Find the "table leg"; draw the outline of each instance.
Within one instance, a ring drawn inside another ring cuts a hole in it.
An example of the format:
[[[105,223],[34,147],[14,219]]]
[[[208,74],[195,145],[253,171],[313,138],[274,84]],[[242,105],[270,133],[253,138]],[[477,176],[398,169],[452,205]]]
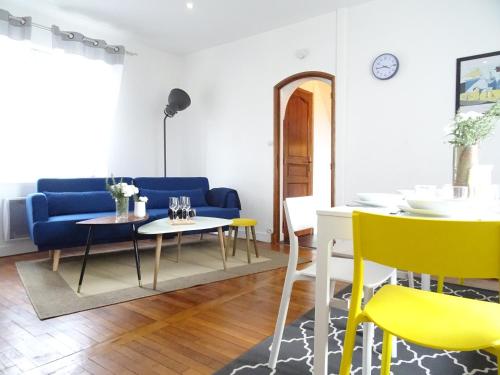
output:
[[[233,251],[232,256],[235,256],[236,250],[237,241],[238,233],[238,227],[234,227],[233,230],[234,230],[233,247]]]
[[[222,259],[223,263],[224,270],[226,270],[227,269],[226,264],[225,248],[224,243],[224,237],[223,232],[221,227],[219,227],[218,230],[218,234],[220,243]]]
[[[431,289],[430,284],[431,280],[431,276],[428,274],[421,274],[421,289],[426,291],[430,291]]]
[[[142,287],[141,275],[140,264],[140,258],[139,253],[138,244],[136,236],[136,228],[134,223],[131,227],[132,231],[132,240],[134,248],[136,267],[138,279],[139,287]]]
[[[87,260],[91,246],[92,238],[92,232],[93,226],[91,225],[90,224],[87,239],[86,248],[80,276],[79,281],[77,292],[80,293],[82,283],[86,267]]]
[[[179,263],[180,259],[181,250],[182,236],[182,232],[178,232],[177,239],[177,263]]]
[[[316,263],[317,271],[315,285],[315,311],[314,334],[314,375],[326,375],[328,368],[328,342],[329,320],[330,308],[329,304],[330,300],[330,279],[329,260],[328,243],[331,239],[327,234],[329,231],[328,222],[323,223],[324,218],[318,216],[318,229],[317,258]]]
[[[157,284],[157,279],[159,270],[161,253],[162,247],[162,234],[158,234],[156,237],[156,244],[155,261],[154,276],[153,285],[153,289],[156,290]]]

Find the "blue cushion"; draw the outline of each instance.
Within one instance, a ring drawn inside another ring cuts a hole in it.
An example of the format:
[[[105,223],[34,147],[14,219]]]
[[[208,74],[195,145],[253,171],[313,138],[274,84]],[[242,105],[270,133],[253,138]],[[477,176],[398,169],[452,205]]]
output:
[[[151,221],[160,219],[165,218],[168,216],[168,209],[166,208],[154,208],[152,209],[147,209],[147,212]]]
[[[208,206],[203,207],[196,207],[196,216],[218,217],[216,218],[231,219],[238,218],[240,217],[238,208],[224,208]]]
[[[169,197],[175,197],[186,196],[190,197],[191,201],[191,207],[197,207],[206,206],[207,204],[205,197],[205,194],[202,189],[184,190],[158,190],[140,189],[140,195],[148,197],[147,207],[152,209],[161,208],[169,208]]]
[[[201,189],[206,194],[209,189],[208,179],[205,177],[139,177],[134,179],[134,185],[140,189],[159,190],[167,191]]]
[[[110,193],[106,191],[89,191],[87,192],[44,192],[48,202],[48,212],[49,216],[55,216],[60,215],[86,213],[110,211],[115,210],[115,203]]]
[[[75,225],[76,222],[100,216],[100,214],[77,214],[73,215],[66,215],[51,217],[47,222],[36,222],[33,227],[35,242],[40,250],[45,250],[62,249],[77,246],[85,245],[89,227],[86,225]],[[122,225],[97,225],[93,227],[92,244],[118,242],[131,240],[131,224],[124,224]],[[114,215],[114,212],[103,212],[102,216]]]
[[[73,178],[61,179],[52,178],[48,179],[39,179],[37,182],[37,192],[74,192],[97,191],[106,191],[106,178]],[[122,178],[124,183],[132,184],[132,178],[128,177],[114,177],[115,181],[119,182]]]

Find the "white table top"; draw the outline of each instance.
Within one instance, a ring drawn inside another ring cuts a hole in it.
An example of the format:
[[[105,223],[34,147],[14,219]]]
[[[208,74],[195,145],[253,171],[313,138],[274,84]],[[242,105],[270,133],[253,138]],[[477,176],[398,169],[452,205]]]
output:
[[[232,224],[232,220],[210,217],[196,216],[194,219],[195,223],[182,225],[172,225],[169,218],[160,219],[141,226],[138,229],[138,233],[142,234],[151,235],[173,233],[202,230],[217,228],[230,225]]]
[[[419,215],[398,211],[398,208],[377,207],[359,206],[335,206],[337,207],[326,208],[317,210],[317,216],[333,216],[338,217],[351,218],[353,211],[359,211],[377,214],[393,215],[397,214],[398,216],[422,218],[438,220],[483,221],[500,221],[500,213],[471,214],[472,215],[449,216],[443,217]]]

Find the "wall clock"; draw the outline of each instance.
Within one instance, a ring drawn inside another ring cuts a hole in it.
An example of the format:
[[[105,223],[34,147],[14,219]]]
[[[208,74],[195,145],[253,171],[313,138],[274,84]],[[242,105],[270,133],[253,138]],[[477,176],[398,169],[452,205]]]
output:
[[[398,58],[394,55],[389,53],[385,53],[376,57],[372,65],[372,72],[375,77],[381,80],[387,80],[395,76],[398,70],[399,66],[399,62]]]

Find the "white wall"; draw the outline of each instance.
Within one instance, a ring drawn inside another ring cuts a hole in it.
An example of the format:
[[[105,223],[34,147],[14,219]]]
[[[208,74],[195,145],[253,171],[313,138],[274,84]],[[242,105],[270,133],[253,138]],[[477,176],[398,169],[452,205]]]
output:
[[[187,56],[184,88],[191,94],[192,104],[190,108],[176,117],[177,122],[169,127],[169,175],[201,175],[209,177],[211,187],[224,186],[236,188],[241,196],[243,209],[242,216],[255,217],[258,221],[257,234],[260,239],[269,240],[269,232],[272,228],[273,168],[273,86],[286,77],[302,71],[315,70],[333,73],[335,69],[334,40],[336,16],[332,13],[289,26],[196,53]],[[309,55],[302,60],[295,57],[295,50],[309,48]]]
[[[189,55],[184,60],[146,46],[131,36],[103,25],[95,25],[89,20],[66,20],[60,15],[46,16],[34,9],[24,12],[12,1],[0,1],[0,5],[16,14],[31,14],[39,23],[54,24],[125,45],[140,55],[136,57],[127,57],[112,149],[116,156],[109,167],[116,175],[161,174],[162,158],[161,140],[162,112],[170,87],[179,86],[187,90],[192,98],[192,107],[168,121],[168,175],[208,176],[212,186],[229,186],[239,190],[243,206],[242,215],[258,218],[258,238],[268,239],[267,233],[272,226],[273,158],[273,86],[288,75],[308,70],[319,70],[337,75],[336,111],[337,115],[337,203],[351,200],[359,191],[388,191],[421,183],[443,184],[451,180],[451,148],[445,144],[443,129],[454,115],[455,61],[459,57],[498,50],[500,37],[500,0],[376,0],[357,6],[340,10],[323,16]],[[383,82],[373,78],[369,69],[374,57],[383,52],[394,52],[401,61],[400,71],[394,79]],[[494,180],[500,183],[500,134],[483,143],[480,162],[495,164]],[[0,196],[25,194],[31,188],[24,186],[0,186]],[[301,60],[295,57],[295,50],[309,48],[310,55]]]
[[[0,1],[0,6],[15,15],[31,15],[34,22],[46,25],[57,24],[64,30],[76,30],[89,36],[104,39],[109,43],[123,44],[127,49],[138,53],[138,56],[126,56],[120,93],[115,122],[113,126],[109,171],[115,175],[142,176],[163,175],[163,145],[162,141],[163,111],[170,89],[179,85],[182,77],[182,58],[149,47],[123,31],[111,28],[107,25],[98,24],[88,19],[62,13],[44,14],[44,6],[38,7],[35,1],[29,7],[12,1]],[[34,184],[0,184],[0,201],[5,198],[17,196],[24,196],[28,193],[34,191]],[[3,243],[3,234],[0,229],[0,256],[23,250],[30,246],[25,243]],[[33,28],[33,39],[50,45],[50,32]],[[2,227],[2,215],[0,211],[0,228]],[[89,144],[89,153],[93,147]]]
[[[390,192],[398,188],[411,187],[416,184],[443,184],[451,182],[452,149],[445,143],[444,128],[454,116],[455,100],[455,66],[456,58],[500,50],[500,0],[377,0],[347,9],[343,14],[347,16],[346,26],[342,31],[346,40],[347,56],[340,56],[344,70],[339,67],[339,78],[346,79],[346,122],[337,122],[338,132],[344,132],[342,138],[337,138],[337,144],[345,144],[345,182],[345,197],[348,202],[357,192],[370,191]],[[373,78],[370,69],[373,58],[384,52],[394,53],[400,59],[400,70],[392,80],[380,81]],[[494,180],[500,183],[500,133],[483,143],[480,158],[481,163],[495,163]],[[340,77],[343,71],[348,77]]]

